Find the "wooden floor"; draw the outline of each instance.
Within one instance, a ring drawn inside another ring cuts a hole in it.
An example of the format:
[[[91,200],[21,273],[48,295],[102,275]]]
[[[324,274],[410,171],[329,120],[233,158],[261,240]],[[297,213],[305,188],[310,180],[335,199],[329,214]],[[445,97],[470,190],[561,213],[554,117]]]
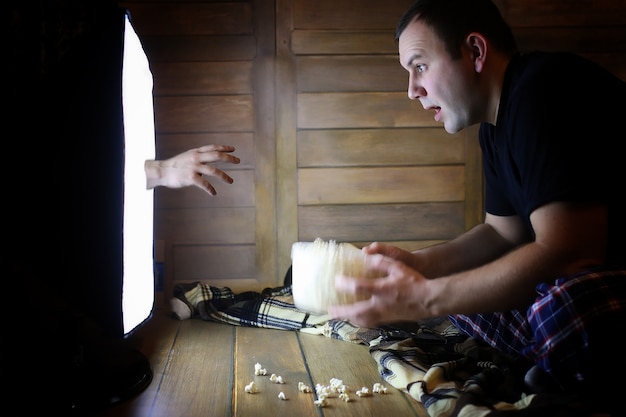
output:
[[[283,416],[303,417],[308,416],[428,416],[421,404],[383,381],[365,345],[331,339],[324,336],[288,331],[239,327],[193,319],[182,321],[175,319],[166,311],[157,311],[149,323],[132,336],[131,342],[148,357],[152,365],[154,376],[150,386],[138,396],[102,412],[97,417],[185,417],[208,416],[276,417]],[[329,385],[332,378],[339,378],[350,390],[351,402],[345,402],[338,398],[329,398],[325,407],[319,407],[314,403],[316,399],[315,388],[316,384]],[[355,392],[365,386],[371,391],[375,383],[382,383],[387,389],[387,394],[374,394],[370,397],[358,397]],[[259,391],[253,394],[247,393],[244,387],[254,380]],[[298,390],[299,381],[311,387],[313,393],[303,393]],[[266,376],[255,375],[256,362],[268,371]],[[272,383],[269,376],[273,373],[283,378],[284,384]],[[279,398],[279,392],[285,393],[286,401]]]

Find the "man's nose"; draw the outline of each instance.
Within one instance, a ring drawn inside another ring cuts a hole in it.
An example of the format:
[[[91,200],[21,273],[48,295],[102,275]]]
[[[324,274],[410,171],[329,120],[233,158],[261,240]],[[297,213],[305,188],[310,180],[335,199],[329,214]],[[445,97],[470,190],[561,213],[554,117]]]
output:
[[[412,80],[410,78],[408,88],[408,95],[409,99],[413,100],[417,99],[426,95],[425,89],[421,86]]]

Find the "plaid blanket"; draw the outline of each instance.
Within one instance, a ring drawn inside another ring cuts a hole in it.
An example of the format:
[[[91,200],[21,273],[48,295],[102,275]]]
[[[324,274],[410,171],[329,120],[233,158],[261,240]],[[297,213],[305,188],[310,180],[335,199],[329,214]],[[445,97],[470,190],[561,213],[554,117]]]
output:
[[[286,279],[284,287],[267,288],[261,292],[247,292],[236,294],[226,287],[214,287],[202,282],[176,285],[171,303],[173,313],[180,319],[196,318],[233,325],[297,331],[322,335],[331,338],[367,345],[383,379],[391,385],[422,403],[431,417],[499,417],[503,416],[564,417],[581,417],[589,415],[581,399],[564,395],[530,394],[525,392],[523,381],[527,369],[515,360],[476,340],[460,333],[447,318],[416,323],[372,329],[358,328],[345,321],[334,320],[324,315],[314,315],[298,310],[293,303],[290,283]]]

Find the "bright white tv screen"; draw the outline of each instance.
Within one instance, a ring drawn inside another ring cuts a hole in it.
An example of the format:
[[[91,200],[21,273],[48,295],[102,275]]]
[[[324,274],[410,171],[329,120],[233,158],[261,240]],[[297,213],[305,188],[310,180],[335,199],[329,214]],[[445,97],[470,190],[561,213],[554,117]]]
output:
[[[126,12],[123,45],[122,92],[124,141],[123,230],[123,287],[122,298],[123,326],[125,335],[129,333],[151,316],[154,302],[153,220],[153,191],[146,189],[144,162],[148,159],[155,159],[155,139],[153,97],[153,79],[147,56]]]

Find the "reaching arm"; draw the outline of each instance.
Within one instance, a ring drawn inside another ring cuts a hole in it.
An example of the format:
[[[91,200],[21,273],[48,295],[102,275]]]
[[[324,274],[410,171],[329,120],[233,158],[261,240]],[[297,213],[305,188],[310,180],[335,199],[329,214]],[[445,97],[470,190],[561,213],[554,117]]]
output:
[[[207,177],[217,177],[228,183],[232,183],[233,179],[223,171],[210,164],[214,162],[224,162],[236,164],[240,162],[239,158],[231,154],[236,149],[232,146],[220,145],[207,145],[197,148],[191,149],[166,160],[149,160],[145,161],[144,169],[146,174],[146,188],[151,189],[160,186],[171,188],[181,188],[189,186],[196,186],[212,195],[216,195],[216,191]]]

